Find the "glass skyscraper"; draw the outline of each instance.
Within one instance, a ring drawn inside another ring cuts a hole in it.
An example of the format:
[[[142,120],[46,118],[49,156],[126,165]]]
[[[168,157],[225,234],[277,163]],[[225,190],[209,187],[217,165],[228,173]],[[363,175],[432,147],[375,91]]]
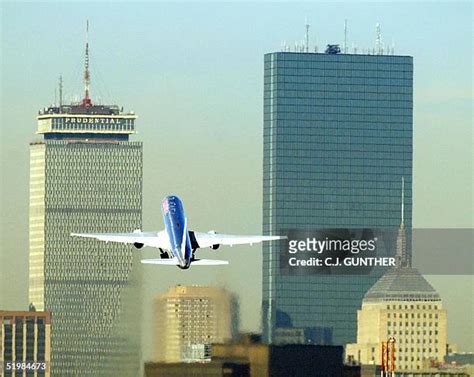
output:
[[[142,143],[129,141],[129,136],[135,133],[135,114],[123,113],[118,107],[93,105],[89,102],[83,104],[45,108],[38,116],[38,134],[43,135],[43,140],[30,143],[30,232],[29,299],[36,309],[51,312],[51,376],[137,376],[140,369],[140,292],[141,286],[139,255],[131,246],[104,243],[70,237],[71,232],[129,232],[142,227]]]
[[[397,229],[400,222],[400,204],[401,178],[405,177],[405,225],[411,230],[412,207],[413,58],[408,56],[369,55],[275,52],[264,55],[264,160],[263,195],[263,230],[265,234],[279,234],[287,229],[387,228]],[[276,343],[278,336],[296,336],[298,331],[317,343],[345,344],[356,340],[356,314],[365,293],[381,275],[325,275],[289,276],[281,273],[278,244],[263,244],[263,285],[262,320],[264,340]]]

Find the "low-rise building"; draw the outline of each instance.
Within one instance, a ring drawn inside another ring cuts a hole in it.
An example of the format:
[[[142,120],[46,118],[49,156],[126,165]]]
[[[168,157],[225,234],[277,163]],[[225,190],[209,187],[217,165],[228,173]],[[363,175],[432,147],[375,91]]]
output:
[[[222,344],[212,344],[212,360],[220,360],[233,361],[242,360],[249,363],[251,377],[286,377],[290,376],[295,377],[343,377],[343,346],[337,346],[303,345],[302,344],[282,345],[270,345],[262,343],[258,337],[245,335],[237,342]]]
[[[27,375],[35,377],[40,376],[49,377],[51,372],[50,368],[51,354],[51,312],[23,311],[0,311],[0,377],[14,377]]]

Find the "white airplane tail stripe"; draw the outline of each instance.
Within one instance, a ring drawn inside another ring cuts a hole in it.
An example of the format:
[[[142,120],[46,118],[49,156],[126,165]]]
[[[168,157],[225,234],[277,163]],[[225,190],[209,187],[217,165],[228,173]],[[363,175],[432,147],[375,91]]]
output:
[[[192,261],[192,266],[197,266],[202,265],[200,266],[209,265],[228,265],[229,263],[228,261],[220,260],[201,259],[197,259]]]
[[[141,260],[141,263],[143,264],[147,264],[166,265],[171,265],[175,266],[179,264],[179,262],[177,258],[172,258],[168,259],[147,259]]]
[[[179,262],[177,258],[172,258],[170,259],[147,259],[141,260],[141,263],[144,264],[167,265],[171,265],[175,266],[179,265]],[[201,259],[197,259],[192,261],[192,266],[203,266],[222,265],[226,265],[230,263],[228,261],[220,260]]]

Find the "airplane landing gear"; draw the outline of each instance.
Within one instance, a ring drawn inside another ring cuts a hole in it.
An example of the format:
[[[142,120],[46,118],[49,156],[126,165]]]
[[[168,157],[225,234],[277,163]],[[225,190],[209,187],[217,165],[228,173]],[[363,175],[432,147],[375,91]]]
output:
[[[161,260],[162,259],[170,259],[169,253],[160,248],[159,247],[160,253]]]

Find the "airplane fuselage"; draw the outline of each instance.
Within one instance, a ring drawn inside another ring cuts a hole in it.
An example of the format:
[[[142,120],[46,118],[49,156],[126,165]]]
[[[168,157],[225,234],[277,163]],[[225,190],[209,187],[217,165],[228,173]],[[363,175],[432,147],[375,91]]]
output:
[[[166,196],[162,202],[162,213],[166,232],[168,235],[172,254],[179,262],[178,267],[185,269],[189,269],[192,259],[193,253],[189,234],[187,228],[187,224],[183,205],[180,199],[176,196]]]
[[[223,234],[212,231],[207,232],[189,231],[182,201],[175,195],[168,195],[161,201],[161,208],[165,229],[160,231],[144,232],[138,229],[130,233],[70,233],[75,237],[93,238],[105,242],[115,242],[134,245],[135,248],[140,249],[145,246],[153,247],[160,250],[160,258],[144,259],[140,262],[145,264],[166,265],[176,266],[182,269],[188,269],[191,265],[202,266],[228,265],[228,261],[223,260],[194,258],[196,249],[210,248],[215,251],[223,244],[228,246],[260,243],[264,241],[271,241],[285,238],[280,236],[264,236],[242,235]]]

